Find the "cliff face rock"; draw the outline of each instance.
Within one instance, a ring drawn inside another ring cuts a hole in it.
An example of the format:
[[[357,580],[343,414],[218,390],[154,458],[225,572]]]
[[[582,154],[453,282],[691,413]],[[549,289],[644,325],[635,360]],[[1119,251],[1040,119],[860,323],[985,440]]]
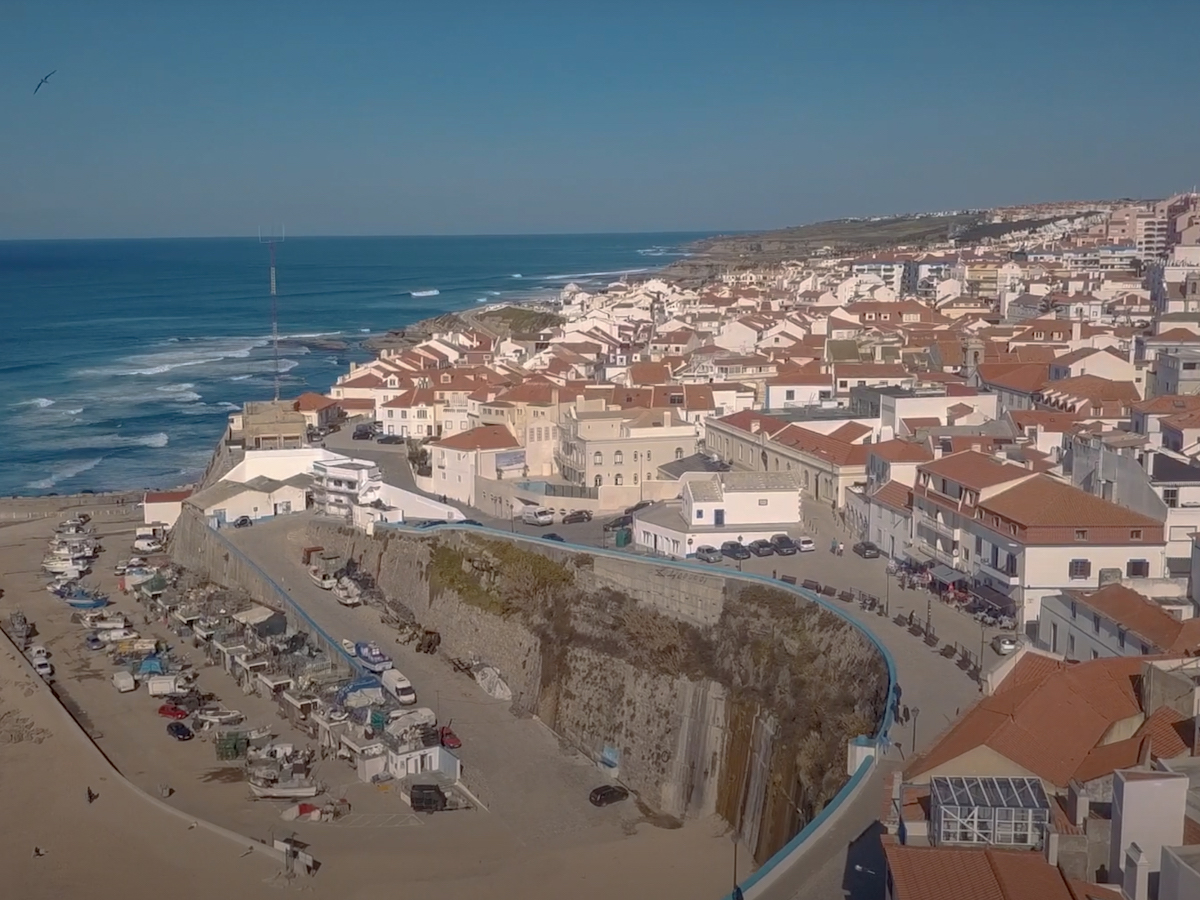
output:
[[[371,536],[327,523],[311,525],[312,541],[352,559],[374,576],[400,617],[410,613],[425,627],[439,631],[446,653],[496,665],[513,691],[513,712],[535,714],[574,746],[619,766],[621,778],[648,803],[675,818],[717,812],[737,826],[760,862],[768,858],[814,816],[844,784],[846,742],[861,733],[872,734],[883,712],[887,688],[887,669],[872,645],[845,620],[784,590],[635,559],[618,559],[457,531],[421,536],[384,531]]]

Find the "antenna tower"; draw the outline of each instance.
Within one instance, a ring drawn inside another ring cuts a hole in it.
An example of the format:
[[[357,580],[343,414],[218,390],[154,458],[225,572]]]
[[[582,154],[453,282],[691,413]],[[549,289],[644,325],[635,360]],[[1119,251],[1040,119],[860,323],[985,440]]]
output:
[[[281,225],[279,237],[276,237],[273,231],[264,238],[261,227],[259,231],[259,243],[268,243],[270,254],[270,286],[273,358],[274,384],[274,400],[278,401],[280,397],[280,372],[279,359],[276,275],[276,244],[285,241],[285,229]]]

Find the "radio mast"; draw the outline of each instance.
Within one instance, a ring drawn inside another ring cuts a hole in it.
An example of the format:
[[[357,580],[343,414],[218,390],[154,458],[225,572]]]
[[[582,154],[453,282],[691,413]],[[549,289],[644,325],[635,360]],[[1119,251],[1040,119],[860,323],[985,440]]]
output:
[[[274,385],[274,400],[278,401],[280,397],[280,374],[279,357],[276,276],[276,244],[285,241],[285,229],[281,224],[279,237],[275,237],[273,230],[265,239],[260,226],[259,230],[259,242],[268,244],[270,255],[270,287],[273,359]]]

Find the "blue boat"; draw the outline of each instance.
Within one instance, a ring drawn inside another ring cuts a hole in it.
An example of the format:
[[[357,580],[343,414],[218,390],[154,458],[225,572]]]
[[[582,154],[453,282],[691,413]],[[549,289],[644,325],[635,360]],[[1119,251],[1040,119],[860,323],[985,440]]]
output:
[[[375,642],[357,642],[355,646],[355,654],[361,665],[366,671],[377,674],[392,668],[393,662],[378,646]]]
[[[95,609],[107,606],[109,601],[106,595],[79,587],[75,587],[54,592],[64,600],[68,606],[77,609]]]

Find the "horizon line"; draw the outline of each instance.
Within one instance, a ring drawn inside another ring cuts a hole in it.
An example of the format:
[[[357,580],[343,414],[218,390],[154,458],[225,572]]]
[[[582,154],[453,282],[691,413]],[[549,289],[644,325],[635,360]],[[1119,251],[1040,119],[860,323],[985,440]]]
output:
[[[637,231],[591,231],[441,233],[407,233],[391,234],[375,233],[353,234],[293,234],[289,240],[300,239],[389,239],[393,238],[422,239],[501,237],[590,237],[656,235],[662,234],[720,236],[756,233],[773,229],[696,229]],[[41,243],[64,242],[212,240],[258,240],[255,232],[250,234],[145,236],[71,237],[18,237],[0,238],[0,243]]]

